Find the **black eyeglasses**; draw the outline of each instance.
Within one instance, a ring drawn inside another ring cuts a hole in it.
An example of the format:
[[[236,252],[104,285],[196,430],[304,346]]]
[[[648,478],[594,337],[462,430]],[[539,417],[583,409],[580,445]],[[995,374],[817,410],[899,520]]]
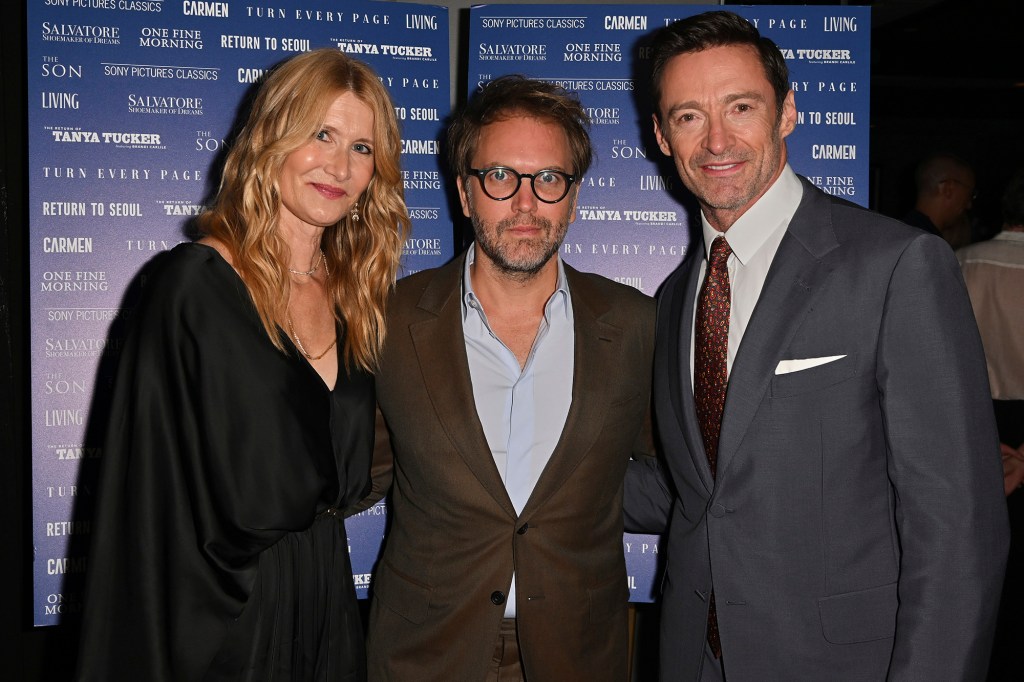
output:
[[[519,189],[523,178],[529,178],[531,190],[540,202],[552,204],[560,202],[568,193],[572,185],[576,180],[575,176],[559,170],[545,169],[532,174],[522,173],[507,167],[498,166],[482,169],[469,168],[470,172],[478,178],[486,195],[495,201],[504,201],[514,196]]]

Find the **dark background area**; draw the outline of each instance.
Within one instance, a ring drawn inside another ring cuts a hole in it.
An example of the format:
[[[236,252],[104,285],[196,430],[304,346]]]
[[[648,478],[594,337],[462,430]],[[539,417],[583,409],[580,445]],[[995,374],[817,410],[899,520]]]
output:
[[[1024,43],[1022,36],[1024,5],[1016,0],[969,2],[958,0],[890,0],[851,2],[747,2],[741,4],[867,5],[872,7],[871,160],[870,207],[888,215],[902,216],[913,204],[912,170],[918,160],[932,150],[950,151],[970,161],[976,169],[978,194],[972,214],[978,233],[991,234],[999,229],[999,198],[1007,179],[1022,163],[1024,152]],[[38,629],[31,626],[31,528],[30,441],[28,331],[28,243],[26,109],[26,7],[17,0],[9,0],[0,7],[0,269],[0,588],[0,680],[69,680],[75,659],[76,628],[73,624]],[[434,4],[460,5],[434,0]]]

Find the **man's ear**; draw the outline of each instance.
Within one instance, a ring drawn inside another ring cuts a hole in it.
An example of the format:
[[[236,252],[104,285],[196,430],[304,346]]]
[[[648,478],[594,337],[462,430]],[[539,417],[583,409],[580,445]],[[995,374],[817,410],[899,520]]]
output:
[[[798,118],[795,102],[795,93],[790,89],[784,98],[782,110],[780,115],[779,128],[780,137],[783,139],[793,132]]]
[[[654,128],[654,132],[660,149],[665,156],[671,156],[671,148],[663,135],[660,122],[657,114],[652,114],[652,120]]]
[[[465,185],[462,177],[457,177],[456,181],[461,205],[464,216],[468,218],[471,217],[470,208],[470,201],[467,194],[468,189]]]

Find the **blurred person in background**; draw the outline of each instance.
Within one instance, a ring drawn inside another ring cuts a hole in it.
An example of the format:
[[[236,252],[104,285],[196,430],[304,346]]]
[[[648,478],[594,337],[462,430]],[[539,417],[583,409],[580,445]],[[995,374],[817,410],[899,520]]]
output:
[[[970,243],[970,223],[968,212],[976,196],[975,174],[972,167],[965,161],[949,153],[933,153],[919,163],[915,171],[916,200],[914,208],[903,217],[904,222],[944,238],[954,249]]]
[[[1011,528],[1011,542],[990,676],[991,680],[1018,679],[1020,675],[1019,649],[1024,637],[1024,495],[1021,490],[1024,479],[1024,168],[1013,176],[1002,197],[1002,230],[991,239],[965,247],[957,252],[985,350],[989,380],[1004,462],[1004,483]]]

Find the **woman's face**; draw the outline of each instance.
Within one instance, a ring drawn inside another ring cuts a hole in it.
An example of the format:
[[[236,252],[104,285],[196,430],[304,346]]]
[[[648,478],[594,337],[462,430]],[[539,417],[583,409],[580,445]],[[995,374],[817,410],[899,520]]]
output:
[[[350,209],[367,187],[375,171],[374,150],[374,113],[370,107],[349,91],[338,96],[329,106],[323,123],[315,137],[288,155],[282,167],[278,183],[281,197],[280,227],[303,234],[336,224]]]

